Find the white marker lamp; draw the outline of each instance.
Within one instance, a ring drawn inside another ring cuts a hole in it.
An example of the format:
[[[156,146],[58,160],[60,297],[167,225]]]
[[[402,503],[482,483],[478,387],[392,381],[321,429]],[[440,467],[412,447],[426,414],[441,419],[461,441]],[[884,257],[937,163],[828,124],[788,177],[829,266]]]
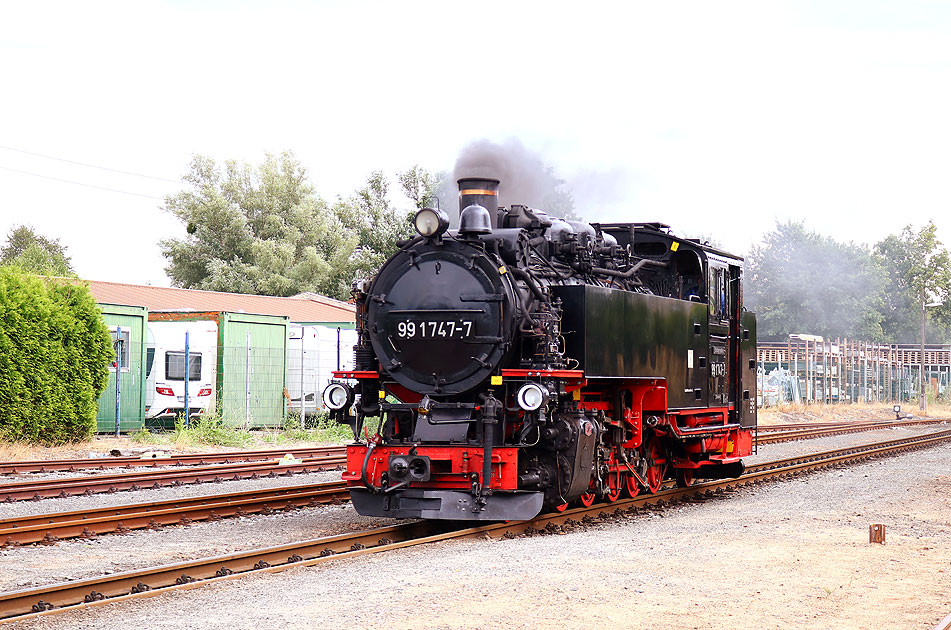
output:
[[[432,237],[443,233],[448,229],[449,225],[448,215],[440,209],[423,208],[417,213],[414,219],[414,224],[415,228],[419,234],[425,237]]]

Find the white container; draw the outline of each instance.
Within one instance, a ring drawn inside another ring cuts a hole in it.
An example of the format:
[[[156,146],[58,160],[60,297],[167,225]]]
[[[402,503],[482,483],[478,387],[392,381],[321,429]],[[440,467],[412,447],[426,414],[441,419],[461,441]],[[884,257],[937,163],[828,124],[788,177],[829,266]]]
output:
[[[215,402],[218,332],[217,322],[203,320],[174,322],[150,321],[148,327],[146,401],[146,419],[175,419],[185,412],[185,339],[188,332],[189,358],[188,392],[190,417],[194,417],[215,409]]]
[[[289,417],[300,416],[302,394],[304,402],[304,413],[308,415],[317,413],[322,407],[322,393],[327,384],[333,377],[332,372],[336,370],[353,370],[353,348],[357,341],[356,330],[339,328],[314,325],[303,325],[291,324],[288,329],[288,413]]]

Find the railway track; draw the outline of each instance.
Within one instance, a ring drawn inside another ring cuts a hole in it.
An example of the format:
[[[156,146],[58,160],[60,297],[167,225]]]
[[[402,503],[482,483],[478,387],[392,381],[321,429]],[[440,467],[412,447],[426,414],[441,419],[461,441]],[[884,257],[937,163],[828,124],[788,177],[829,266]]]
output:
[[[947,423],[948,419],[923,419],[921,420],[883,421],[863,422],[825,423],[819,425],[805,425],[792,429],[782,430],[770,429],[764,434],[758,433],[765,429],[758,427],[758,432],[754,439],[757,445],[797,440],[882,429],[941,424]]]
[[[328,482],[215,495],[48,514],[0,520],[0,547],[5,547],[38,543],[49,544],[72,538],[92,538],[101,534],[124,533],[137,529],[151,529],[172,525],[186,525],[192,522],[275,512],[344,501],[350,498],[343,482]]]
[[[773,479],[779,479],[819,469],[936,445],[951,439],[951,429],[929,434],[817,453],[764,463],[752,467],[740,479],[716,480],[684,488],[672,488],[653,494],[541,515],[531,521],[496,523],[474,527],[447,527],[445,523],[413,522],[261,549],[195,560],[0,594],[0,620],[24,619],[177,590],[187,589],[253,574],[282,571],[293,567],[312,566],[337,558],[349,558],[448,539],[482,536],[497,537],[563,531],[598,518],[607,519],[638,511],[645,507],[698,496],[709,496],[728,489]]]
[[[344,461],[346,450],[346,446],[323,446],[282,449],[240,451],[221,453],[200,453],[170,456],[140,457],[133,456],[74,459],[10,461],[0,462],[0,474],[8,475],[13,474],[63,472],[83,470],[104,470],[108,468],[127,468],[180,466],[191,465],[207,465],[219,463],[230,464],[271,460],[290,454],[295,457],[317,459],[325,458],[329,461]]]
[[[345,447],[315,447],[310,448],[222,453],[203,453],[158,459],[124,458],[98,458],[79,460],[53,460],[14,462],[0,462],[0,474],[15,474],[78,470],[111,467],[149,467],[157,470],[84,476],[76,478],[10,482],[0,485],[0,502],[6,502],[142,489],[176,485],[249,478],[323,470],[344,465],[346,461]],[[855,423],[830,423],[814,427],[773,432],[755,437],[757,445],[884,428],[940,423],[946,420],[923,420]],[[278,465],[276,459],[286,454],[303,457],[305,461],[300,465]]]
[[[185,524],[195,521],[210,520],[290,509],[349,499],[343,482],[322,483],[271,489],[201,496],[190,498],[48,514],[0,520],[0,547],[33,544],[50,544],[70,538],[88,538],[106,534],[125,533],[131,530]],[[760,441],[771,442],[818,437],[840,433],[908,425],[908,422],[874,422],[870,423],[827,423],[816,429],[785,432]]]
[[[32,480],[0,484],[0,502],[8,502],[104,493],[210,482],[282,476],[326,470],[345,464],[345,457],[335,458],[317,457],[295,460],[300,463],[275,460],[237,464],[218,464],[207,466],[193,466],[186,469],[176,469],[86,476],[60,479]]]

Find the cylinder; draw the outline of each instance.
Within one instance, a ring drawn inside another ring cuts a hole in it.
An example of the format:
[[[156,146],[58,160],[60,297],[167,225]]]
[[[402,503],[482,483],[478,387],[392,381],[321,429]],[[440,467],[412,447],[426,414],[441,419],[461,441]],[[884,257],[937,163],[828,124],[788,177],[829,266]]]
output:
[[[460,212],[470,205],[479,205],[487,209],[491,217],[496,217],[498,206],[498,192],[500,181],[496,179],[486,178],[462,178],[457,181],[459,189],[459,206]]]

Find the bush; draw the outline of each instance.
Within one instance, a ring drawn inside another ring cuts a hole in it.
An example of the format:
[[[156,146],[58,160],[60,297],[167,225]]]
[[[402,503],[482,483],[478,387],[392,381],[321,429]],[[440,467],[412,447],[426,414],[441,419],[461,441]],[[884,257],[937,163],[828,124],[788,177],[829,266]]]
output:
[[[50,445],[88,439],[96,429],[97,399],[108,383],[107,363],[113,359],[111,339],[100,310],[87,287],[38,278],[15,267],[0,267],[0,439]]]

